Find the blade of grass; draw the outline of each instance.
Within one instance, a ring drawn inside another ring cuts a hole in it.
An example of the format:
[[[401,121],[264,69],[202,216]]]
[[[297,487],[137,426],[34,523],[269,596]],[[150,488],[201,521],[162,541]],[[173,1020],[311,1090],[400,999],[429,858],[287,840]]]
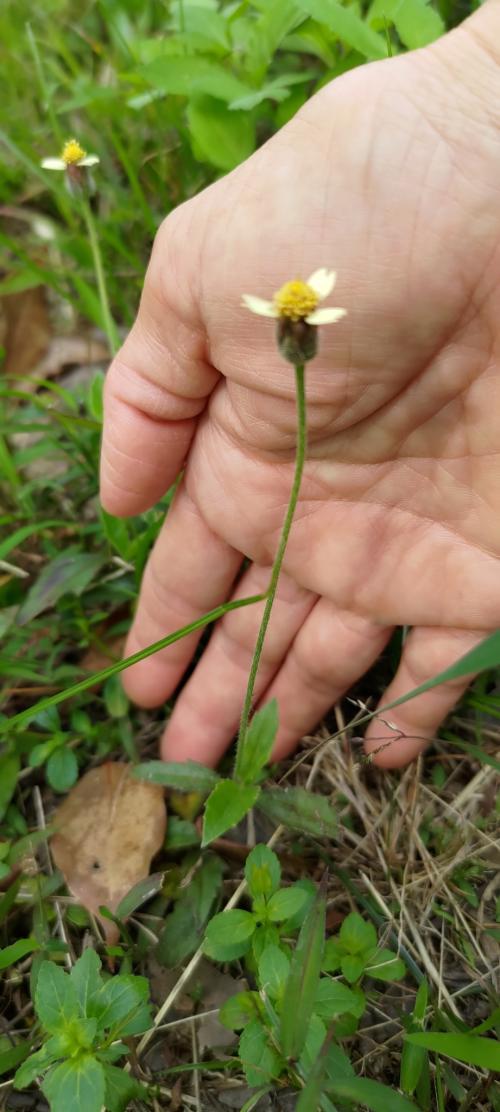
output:
[[[88,676],[65,690],[56,693],[39,701],[31,707],[20,712],[9,720],[0,722],[0,734],[8,732],[12,729],[29,721],[43,710],[60,703],[115,675],[136,663],[151,656],[186,636],[217,620],[229,611],[251,605],[264,599],[264,595],[257,595],[223,604],[207,613],[195,621],[125,659],[113,664],[108,667]]]

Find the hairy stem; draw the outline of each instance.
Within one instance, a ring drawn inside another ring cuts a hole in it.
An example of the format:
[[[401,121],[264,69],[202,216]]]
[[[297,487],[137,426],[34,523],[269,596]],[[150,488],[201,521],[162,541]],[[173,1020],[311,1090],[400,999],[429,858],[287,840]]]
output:
[[[279,578],[300,490],[307,445],[307,426],[304,364],[295,365],[297,420],[297,440],[295,470],[292,488],[278,548],[272,569],[265,607],[257,639],[248,680],[247,689],[240,723],[234,776],[238,777],[252,708],[255,684],[265,638],[275,598]]]
[[[112,355],[114,355],[120,346],[117,329],[111,313],[104,271],[98,237],[93,214],[89,203],[85,197],[82,201],[82,210],[90,242],[104,327]]]

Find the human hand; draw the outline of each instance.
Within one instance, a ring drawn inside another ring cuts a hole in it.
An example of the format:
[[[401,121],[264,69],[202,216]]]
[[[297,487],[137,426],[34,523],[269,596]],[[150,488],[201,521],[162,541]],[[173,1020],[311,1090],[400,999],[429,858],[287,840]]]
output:
[[[327,265],[339,271],[334,303],[348,309],[345,321],[320,331],[320,354],[306,369],[310,454],[259,674],[257,698],[278,698],[281,719],[275,757],[284,756],[376,659],[396,625],[411,625],[398,670],[381,702],[391,701],[449,665],[500,624],[499,352],[500,212],[498,197],[500,174],[499,116],[500,56],[490,54],[500,29],[500,4],[492,0],[462,27],[428,49],[352,71],[320,92],[282,131],[237,170],[171,214],[158,233],[136,323],[109,371],[106,386],[102,476],[102,503],[114,515],[136,514],[157,501],[187,461],[182,483],[148,563],[126,654],[135,652],[229,598],[265,591],[292,482],[296,423],[293,370],[277,353],[272,323],[252,316],[240,304],[242,291],[268,297],[285,281]],[[176,702],[161,746],[164,758],[216,763],[236,731],[262,608],[258,605],[229,613],[216,627],[206,650]],[[463,682],[440,686],[390,712],[391,727],[372,720],[365,744],[381,767],[403,766],[422,749],[459,696]],[[128,694],[145,707],[158,705],[174,691],[193,655],[197,637],[191,636],[123,673]],[[252,561],[234,589],[244,555]]]

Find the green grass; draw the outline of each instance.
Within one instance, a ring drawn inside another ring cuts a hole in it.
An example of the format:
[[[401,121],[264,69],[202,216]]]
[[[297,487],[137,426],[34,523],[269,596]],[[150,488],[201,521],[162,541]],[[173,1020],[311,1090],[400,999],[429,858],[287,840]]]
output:
[[[53,336],[123,337],[134,317],[152,241],[163,216],[239,162],[271,134],[326,80],[388,52],[413,47],[463,18],[476,5],[444,0],[430,8],[415,0],[415,19],[403,43],[395,23],[353,4],[349,26],[336,35],[331,12],[325,23],[299,16],[290,0],[191,4],[140,0],[75,3],[45,0],[42,11],[20,0],[5,0],[0,13],[2,56],[0,115],[1,298],[21,301],[38,288],[45,321]],[[30,991],[40,953],[57,960],[80,953],[88,929],[103,956],[107,950],[85,911],[68,899],[60,874],[48,870],[43,826],[60,798],[87,769],[107,759],[154,758],[164,712],[146,714],[129,705],[115,675],[15,725],[12,720],[46,696],[62,694],[86,674],[115,661],[130,620],[147,554],[159,530],[170,495],[142,517],[119,522],[99,510],[97,478],[104,362],[74,377],[67,371],[50,381],[0,380],[0,722],[9,726],[0,747],[0,950],[32,936],[38,948],[1,969],[0,1085],[8,1087],[22,1046],[38,1047]],[[355,907],[377,928],[380,943],[400,948],[408,971],[404,984],[372,987],[360,1031],[345,1034],[343,1044],[359,1077],[399,1086],[403,1033],[414,1020],[418,984],[428,981],[427,1024],[436,1034],[436,1050],[426,1050],[430,1098],[421,1081],[418,1107],[457,1110],[500,1108],[500,1098],[488,1069],[438,1056],[440,1034],[466,1033],[490,1018],[496,1005],[491,969],[500,930],[494,883],[500,701],[490,673],[478,678],[425,763],[398,777],[376,775],[368,764],[354,765],[343,744],[343,719],[331,720],[332,745],[319,735],[321,761],[309,750],[279,771],[292,784],[314,786],[330,797],[340,819],[339,846],[304,835],[281,834],[282,870],[287,880],[329,869],[328,933]],[[114,970],[146,974],[158,1004],[174,1005],[185,981],[164,989],[154,959],[165,966],[172,949],[187,960],[200,942],[199,906],[210,916],[222,905],[223,877],[237,884],[242,860],[226,842],[201,855],[194,797],[172,797],[169,805],[174,820],[158,868],[164,871],[163,885],[122,931]],[[64,139],[73,134],[100,159],[89,217],[57,176],[39,169],[42,157],[58,154]],[[194,1053],[184,1020],[172,1029],[173,1067],[185,1069],[186,1109],[199,1107],[191,1065]],[[215,1096],[228,1068],[209,1050],[194,1072]],[[356,692],[365,701],[382,689],[391,661],[385,660]],[[204,984],[195,971],[190,990],[193,1010],[203,1010]],[[153,1075],[162,1100],[171,1079]],[[236,1056],[230,1067],[235,1078],[243,1076]],[[262,841],[273,830],[269,824],[256,831]],[[338,1108],[357,1107],[345,1093]],[[210,143],[215,119],[221,142]]]

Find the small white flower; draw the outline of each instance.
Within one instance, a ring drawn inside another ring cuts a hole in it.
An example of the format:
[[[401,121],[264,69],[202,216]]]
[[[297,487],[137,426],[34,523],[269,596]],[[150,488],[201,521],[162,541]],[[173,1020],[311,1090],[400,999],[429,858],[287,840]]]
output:
[[[71,172],[72,168],[91,167],[99,163],[99,157],[94,154],[87,154],[76,139],[70,139],[64,145],[63,149],[59,158],[49,157],[42,160],[41,165],[44,169],[59,171],[67,171]]]
[[[315,271],[305,282],[299,279],[287,282],[275,293],[272,300],[268,301],[252,295],[242,294],[243,305],[251,311],[259,315],[276,319],[286,319],[296,322],[302,320],[311,325],[318,325],[336,322],[346,315],[346,310],[341,308],[318,308],[318,304],[329,296],[335,286],[336,272],[324,267]]]

